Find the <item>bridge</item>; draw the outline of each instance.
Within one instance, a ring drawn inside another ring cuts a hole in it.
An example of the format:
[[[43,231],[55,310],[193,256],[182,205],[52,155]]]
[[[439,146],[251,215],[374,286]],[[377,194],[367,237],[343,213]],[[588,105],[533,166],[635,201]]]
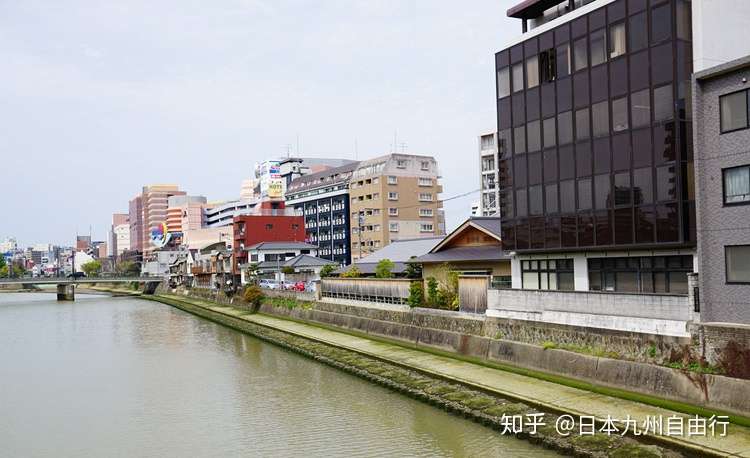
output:
[[[68,277],[58,278],[53,277],[17,278],[10,278],[0,279],[0,286],[5,285],[18,285],[27,286],[50,285],[57,285],[57,300],[62,301],[71,301],[75,299],[75,288],[80,285],[103,283],[131,283],[136,282],[145,284],[143,294],[154,294],[160,282],[165,281],[165,277],[155,276],[149,277],[90,277],[72,278]]]

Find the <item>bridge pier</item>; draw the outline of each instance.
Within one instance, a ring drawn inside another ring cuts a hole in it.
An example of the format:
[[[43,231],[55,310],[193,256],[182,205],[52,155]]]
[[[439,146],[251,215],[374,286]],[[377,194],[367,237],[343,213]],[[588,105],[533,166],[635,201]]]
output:
[[[75,284],[57,284],[57,301],[75,301]]]

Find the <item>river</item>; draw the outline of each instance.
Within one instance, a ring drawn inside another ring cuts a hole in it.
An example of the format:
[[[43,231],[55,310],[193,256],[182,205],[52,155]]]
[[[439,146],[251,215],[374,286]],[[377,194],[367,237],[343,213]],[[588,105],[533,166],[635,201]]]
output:
[[[159,303],[135,299],[77,294],[76,302],[58,303],[52,293],[1,293],[0,298],[0,456],[18,457],[183,456],[552,456],[553,453],[489,429],[241,333]]]

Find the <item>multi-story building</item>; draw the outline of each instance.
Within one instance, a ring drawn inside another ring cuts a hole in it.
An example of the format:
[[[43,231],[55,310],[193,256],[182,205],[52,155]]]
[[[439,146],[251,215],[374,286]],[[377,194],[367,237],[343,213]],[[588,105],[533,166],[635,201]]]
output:
[[[705,321],[750,323],[750,149],[750,56],[695,73],[693,91],[695,156],[698,164],[696,182],[698,233],[698,248],[701,320]]]
[[[129,217],[128,217],[130,229],[130,251],[143,254],[143,217],[142,196],[138,195],[129,201]]]
[[[119,213],[114,213],[112,219],[112,224],[110,230],[108,248],[108,256],[118,256],[130,249],[130,235],[129,214]]]
[[[251,215],[242,215],[234,218],[233,227],[234,244],[232,244],[234,265],[233,270],[235,274],[239,275],[239,266],[248,263],[248,255],[247,248],[260,242],[305,242],[304,217],[295,215],[293,209],[285,209],[281,202],[282,208],[272,209],[260,209]]]
[[[200,196],[175,195],[168,198],[168,202],[166,222],[168,231],[173,234],[183,233],[184,231],[200,229],[205,226],[206,221],[205,212],[207,201],[206,197]]]
[[[76,244],[75,246],[77,251],[88,251],[91,247],[91,236],[85,236],[77,235],[76,238]]]
[[[360,162],[353,172],[350,181],[350,217],[352,258],[358,259],[389,244],[392,240],[431,237],[446,233],[442,203],[439,198],[442,188],[436,160],[430,156],[425,156],[395,153]]]
[[[318,257],[330,260],[343,265],[351,264],[351,249],[349,207],[349,183],[352,173],[357,166],[357,161],[343,166],[300,177],[292,181],[287,188],[286,199],[287,208],[293,208],[296,214],[304,216],[305,229],[307,242],[315,244],[319,247]]]
[[[692,68],[691,2],[683,0],[637,0],[551,1],[526,1],[508,10],[508,16],[522,19],[524,33],[508,47],[496,54],[496,74],[498,137],[498,179],[504,249],[512,253],[513,288],[687,293],[687,274],[694,270],[695,236],[694,173],[688,98]]]
[[[211,228],[229,226],[233,224],[233,218],[237,216],[245,215],[253,213],[255,208],[259,206],[260,201],[256,199],[251,201],[242,200],[238,200],[213,204],[208,204],[205,210],[205,226]]]
[[[142,192],[142,222],[143,228],[141,236],[144,258],[150,255],[156,249],[150,241],[151,230],[156,227],[166,222],[167,216],[168,201],[169,197],[185,195],[185,191],[180,191],[178,185],[168,184],[157,184],[153,185],[144,186]]]
[[[474,216],[495,216],[499,214],[498,205],[498,159],[497,155],[498,151],[497,134],[493,132],[483,134],[479,136],[479,145],[480,167],[481,172],[480,177],[480,214]]]

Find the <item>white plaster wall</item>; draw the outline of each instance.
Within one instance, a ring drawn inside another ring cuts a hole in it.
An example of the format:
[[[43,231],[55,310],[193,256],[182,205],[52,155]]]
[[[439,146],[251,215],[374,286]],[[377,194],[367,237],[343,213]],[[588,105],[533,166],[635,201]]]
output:
[[[696,72],[733,60],[750,55],[750,40],[748,36],[748,29],[750,25],[750,0],[692,0],[692,18],[694,71]]]

